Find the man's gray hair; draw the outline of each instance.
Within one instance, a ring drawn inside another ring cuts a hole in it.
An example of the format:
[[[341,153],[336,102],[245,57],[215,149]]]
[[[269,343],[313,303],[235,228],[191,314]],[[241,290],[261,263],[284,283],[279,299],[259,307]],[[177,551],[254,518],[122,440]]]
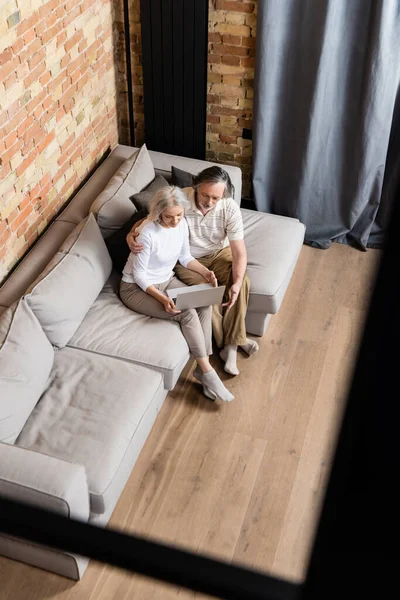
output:
[[[190,203],[182,189],[176,186],[166,186],[159,189],[150,202],[150,206],[149,217],[152,221],[159,222],[161,221],[161,215],[164,210],[170,207],[177,206],[181,207],[185,210],[190,207]]]
[[[205,183],[215,184],[218,183],[223,183],[225,187],[224,192],[224,198],[233,197],[234,193],[234,187],[232,183],[229,175],[227,171],[218,166],[212,166],[201,171],[197,176],[193,176],[193,181],[192,186],[195,190],[201,185]]]

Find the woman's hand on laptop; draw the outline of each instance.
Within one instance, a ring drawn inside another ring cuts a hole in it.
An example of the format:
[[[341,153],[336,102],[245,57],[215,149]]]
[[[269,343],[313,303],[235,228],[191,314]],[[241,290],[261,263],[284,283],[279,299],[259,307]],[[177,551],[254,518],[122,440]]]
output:
[[[137,238],[139,234],[140,233],[134,230],[131,230],[128,234],[126,238],[127,243],[129,247],[129,248],[133,254],[139,254],[142,250],[143,248],[143,244],[139,243],[136,242],[136,238]]]
[[[213,271],[207,269],[207,272],[203,275],[205,280],[209,283],[214,287],[216,287],[218,286],[218,282],[216,277]]]
[[[179,314],[181,311],[177,309],[176,308],[174,303],[172,299],[166,296],[163,300],[162,298],[162,302],[166,311],[166,312],[174,314]]]

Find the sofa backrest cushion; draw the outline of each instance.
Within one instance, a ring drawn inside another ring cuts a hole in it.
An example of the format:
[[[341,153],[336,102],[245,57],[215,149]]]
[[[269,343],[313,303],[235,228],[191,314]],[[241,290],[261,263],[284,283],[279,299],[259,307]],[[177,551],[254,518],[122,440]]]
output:
[[[36,316],[51,343],[59,348],[64,347],[77,329],[107,280],[112,270],[112,262],[105,243],[94,216],[91,214],[75,228],[65,241],[59,250],[38,278],[27,291],[25,297],[28,304]]]
[[[155,171],[149,154],[145,144],[140,149],[135,151],[121,166],[104,189],[94,201],[89,210],[95,215],[101,231],[105,239],[110,236],[113,232],[121,228],[124,223],[136,212],[136,208],[130,198],[148,186],[155,179]]]
[[[144,209],[148,213],[150,209],[150,203],[152,199],[158,191],[158,190],[162,188],[170,185],[169,183],[162,175],[156,174],[155,179],[144,189],[140,192],[132,196],[131,199],[135,206],[138,211]]]
[[[48,378],[54,361],[54,349],[45,334],[39,322],[23,298],[2,313],[0,320],[0,442],[13,443],[20,433],[44,390]]]

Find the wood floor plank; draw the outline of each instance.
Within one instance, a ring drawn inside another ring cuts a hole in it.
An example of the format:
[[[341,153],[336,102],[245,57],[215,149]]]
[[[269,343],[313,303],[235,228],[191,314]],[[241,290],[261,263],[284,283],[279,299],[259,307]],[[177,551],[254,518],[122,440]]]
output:
[[[355,358],[359,343],[359,339],[366,315],[365,311],[357,311],[342,307],[337,310],[333,326],[333,331],[305,438],[282,530],[272,566],[273,572],[284,578],[296,581],[304,581],[315,529],[320,511],[340,423],[346,401]]]
[[[284,523],[284,519],[301,453],[303,444],[326,356],[327,348],[299,339],[282,396],[283,400],[277,410],[274,421],[268,424],[269,431],[268,444],[249,506],[233,560],[272,572],[276,546]]]

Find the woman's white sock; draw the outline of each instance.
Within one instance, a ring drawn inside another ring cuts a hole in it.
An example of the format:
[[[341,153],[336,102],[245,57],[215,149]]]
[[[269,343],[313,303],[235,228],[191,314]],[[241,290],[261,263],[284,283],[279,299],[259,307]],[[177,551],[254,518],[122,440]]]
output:
[[[202,379],[203,385],[216,394],[216,395],[220,400],[230,402],[228,401],[233,401],[234,397],[225,386],[214,369],[203,374]]]

